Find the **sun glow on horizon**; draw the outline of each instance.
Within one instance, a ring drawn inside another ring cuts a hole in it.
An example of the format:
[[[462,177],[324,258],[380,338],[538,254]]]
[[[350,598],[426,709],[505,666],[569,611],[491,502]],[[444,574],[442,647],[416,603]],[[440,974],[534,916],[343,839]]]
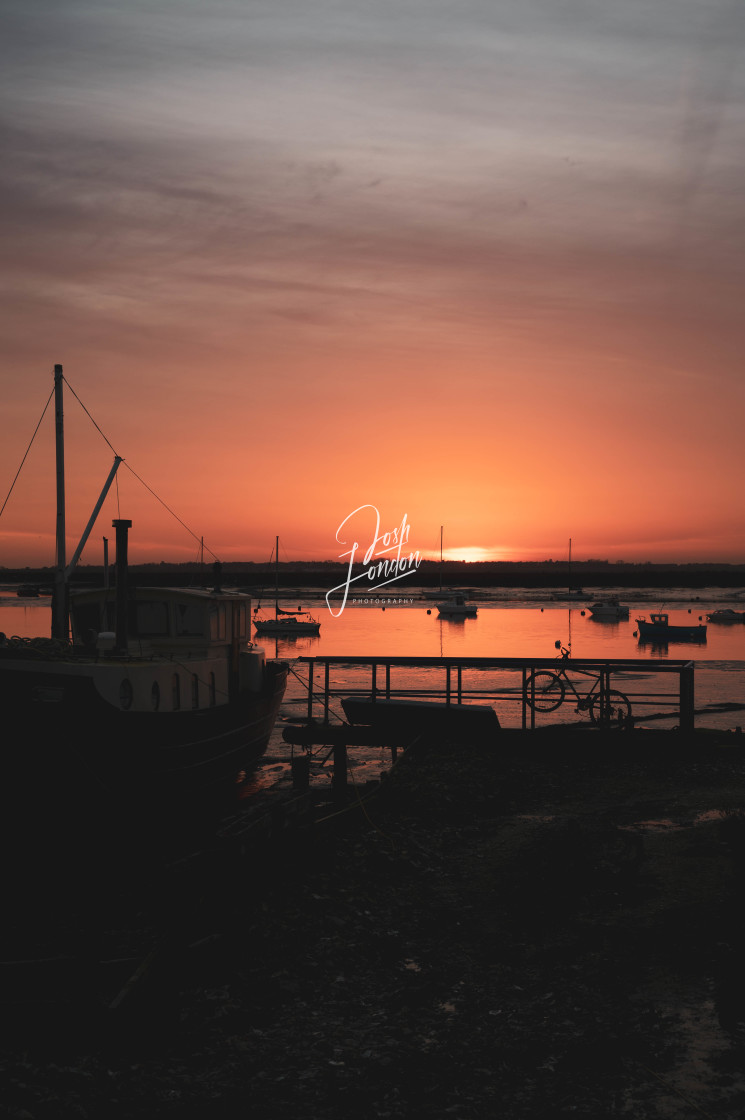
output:
[[[460,548],[452,548],[443,550],[443,560],[469,563],[503,561],[509,559],[508,550],[482,547],[478,546],[467,546]],[[439,559],[439,555],[435,558]]]

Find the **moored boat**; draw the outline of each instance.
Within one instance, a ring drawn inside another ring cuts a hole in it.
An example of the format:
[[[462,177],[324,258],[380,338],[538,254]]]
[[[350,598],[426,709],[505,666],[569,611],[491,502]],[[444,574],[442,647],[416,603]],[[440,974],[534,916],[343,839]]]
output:
[[[592,617],[601,620],[624,620],[629,618],[630,608],[622,603],[617,599],[608,599],[593,603],[588,608]]]
[[[279,536],[275,544],[275,593],[274,618],[266,618],[261,613],[260,603],[254,611],[253,625],[257,633],[281,636],[318,635],[320,631],[320,622],[312,617],[311,613],[300,607],[295,611],[279,608]]]
[[[38,598],[41,594],[41,590],[38,585],[24,584],[19,586],[16,593],[19,598]]]
[[[265,751],[285,689],[289,666],[281,661],[267,662],[263,649],[250,644],[251,599],[244,595],[213,589],[129,587],[127,562],[128,520],[116,519],[116,587],[71,591],[70,578],[121,460],[118,456],[71,563],[66,564],[64,502],[63,367],[54,366],[57,446],[57,565],[52,607],[52,637],[20,638],[0,636],[0,701],[8,726],[17,728],[23,747],[5,756],[6,787],[32,794],[37,781],[50,772],[73,788],[81,775],[92,778],[105,798],[124,802],[134,815],[143,804],[155,809],[217,802],[235,787],[236,777]]]
[[[708,622],[717,623],[741,623],[745,622],[745,612],[739,612],[729,608],[723,608],[706,615]]]
[[[671,625],[667,613],[652,613],[649,620],[642,618],[636,619],[639,639],[644,639],[688,641],[702,641],[706,639],[707,628],[705,624],[689,625]]]
[[[464,595],[458,593],[453,595],[450,599],[437,603],[438,614],[442,617],[473,617],[477,615],[478,609],[476,605],[469,602]]]

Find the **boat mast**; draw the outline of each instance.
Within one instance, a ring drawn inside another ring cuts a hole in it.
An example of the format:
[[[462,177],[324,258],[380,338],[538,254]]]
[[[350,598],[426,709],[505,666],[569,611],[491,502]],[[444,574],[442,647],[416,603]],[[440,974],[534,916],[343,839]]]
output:
[[[279,613],[278,600],[279,578],[279,561],[278,557],[279,539],[277,535],[275,543],[275,618],[278,618]]]
[[[440,594],[442,594],[443,588],[442,573],[443,575],[443,526],[441,526],[441,530],[440,551],[440,587],[439,585]]]
[[[64,641],[68,640],[68,588],[65,575],[66,559],[64,452],[63,379],[63,368],[61,364],[54,365],[55,427],[56,467],[56,564],[52,616],[52,637]]]

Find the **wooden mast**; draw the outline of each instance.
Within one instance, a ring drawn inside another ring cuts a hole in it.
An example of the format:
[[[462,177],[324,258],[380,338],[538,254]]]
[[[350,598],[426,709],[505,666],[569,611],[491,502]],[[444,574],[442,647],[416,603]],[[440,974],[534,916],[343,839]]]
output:
[[[65,485],[64,464],[63,366],[55,363],[54,371],[55,427],[56,471],[56,563],[52,615],[52,637],[64,641],[68,641],[69,631],[68,588],[65,571],[66,567]]]
[[[277,534],[275,542],[275,619],[278,619],[279,615],[278,599],[279,581],[279,559],[278,554],[279,542],[279,538]]]

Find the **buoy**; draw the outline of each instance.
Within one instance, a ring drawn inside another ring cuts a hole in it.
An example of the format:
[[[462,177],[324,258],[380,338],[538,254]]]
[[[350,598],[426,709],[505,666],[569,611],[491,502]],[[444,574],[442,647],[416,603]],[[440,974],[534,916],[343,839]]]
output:
[[[427,614],[430,615],[431,613],[431,609],[427,609]]]

